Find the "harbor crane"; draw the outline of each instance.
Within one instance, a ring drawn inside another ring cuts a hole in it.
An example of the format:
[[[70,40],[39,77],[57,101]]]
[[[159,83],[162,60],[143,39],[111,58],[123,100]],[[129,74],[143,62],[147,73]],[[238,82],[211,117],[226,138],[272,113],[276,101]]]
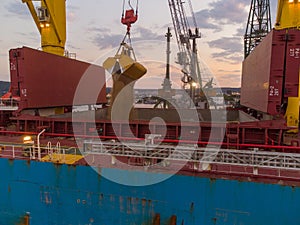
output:
[[[276,19],[275,28],[277,30],[288,29],[295,28],[300,29],[300,1],[298,0],[278,0],[278,6]]]
[[[186,15],[186,13],[184,5],[185,1],[181,0],[168,0],[169,6],[170,11],[178,45],[179,51],[177,55],[177,63],[182,66],[182,71],[183,75],[182,80],[184,88],[188,85],[189,86],[192,99],[195,103],[195,98],[196,96],[195,91],[197,87],[201,90],[202,88],[202,82],[199,64],[198,65],[197,46],[197,39],[201,38],[201,35],[197,26],[197,25],[191,2],[191,0],[187,0],[191,15],[191,20],[194,26],[194,31],[190,25],[190,21]]]
[[[251,2],[250,11],[247,24],[246,32],[244,36],[244,57],[246,58],[252,51],[262,40],[271,30],[271,21],[270,4],[269,0],[252,0]]]
[[[272,29],[270,7],[270,0],[252,0],[251,2],[250,11],[247,24],[246,32],[244,38],[244,51],[245,59],[252,51]],[[299,28],[300,19],[299,14],[299,1],[295,0],[279,0],[278,3],[277,16],[276,18],[275,29],[278,30],[294,28]]]
[[[22,2],[26,4],[31,14],[39,32],[41,36],[41,46],[43,51],[54,54],[64,56],[65,54],[66,32],[66,9],[65,0],[22,0]],[[32,1],[39,1],[40,5],[36,8]]]

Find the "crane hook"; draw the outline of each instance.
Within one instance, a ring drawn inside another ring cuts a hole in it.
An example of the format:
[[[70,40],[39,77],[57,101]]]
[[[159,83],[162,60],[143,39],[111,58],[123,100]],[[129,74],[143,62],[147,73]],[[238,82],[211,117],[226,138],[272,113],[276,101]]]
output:
[[[134,12],[134,10],[131,4],[131,0],[128,0],[128,3],[130,7],[130,9],[126,10],[124,16],[125,0],[123,0],[123,11],[121,21],[121,23],[127,26],[127,33],[129,34],[130,32],[131,24],[135,23],[137,21],[138,17],[138,11],[136,7],[136,12]],[[138,6],[138,0],[137,2],[137,8]]]

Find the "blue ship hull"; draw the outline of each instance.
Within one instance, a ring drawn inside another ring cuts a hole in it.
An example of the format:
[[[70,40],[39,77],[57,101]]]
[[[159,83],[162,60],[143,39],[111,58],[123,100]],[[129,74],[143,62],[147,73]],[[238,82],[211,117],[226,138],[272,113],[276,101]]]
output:
[[[299,210],[300,194],[300,188],[280,185],[250,182],[241,182],[234,180],[212,179],[201,177],[181,175],[175,175],[160,183],[148,186],[126,186],[114,183],[103,177],[112,176],[118,176],[122,179],[152,179],[158,176],[165,176],[164,174],[106,168],[101,168],[101,177],[92,167],[76,165],[78,166],[59,165],[51,163],[19,160],[11,160],[2,158],[0,162],[0,225],[7,225],[18,224],[28,211],[30,215],[30,225],[85,225],[89,224],[114,225],[121,224],[131,225],[152,224],[156,215],[160,215],[160,224],[170,224],[171,216],[176,216],[177,224],[184,225],[285,225],[300,224]]]

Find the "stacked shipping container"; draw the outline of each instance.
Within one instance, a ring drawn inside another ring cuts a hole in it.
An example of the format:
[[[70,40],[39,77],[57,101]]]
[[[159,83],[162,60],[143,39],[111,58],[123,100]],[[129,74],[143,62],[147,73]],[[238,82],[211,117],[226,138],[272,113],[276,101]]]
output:
[[[295,29],[289,30],[273,30],[268,35],[253,51],[243,62],[241,94],[241,104],[252,109],[272,115],[278,115],[284,111],[284,107],[288,97],[297,97],[298,95],[300,55],[300,31]]]

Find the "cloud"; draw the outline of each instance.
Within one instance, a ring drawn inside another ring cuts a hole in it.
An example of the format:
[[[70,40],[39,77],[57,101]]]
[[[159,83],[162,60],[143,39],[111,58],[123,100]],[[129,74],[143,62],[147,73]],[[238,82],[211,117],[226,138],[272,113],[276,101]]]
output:
[[[17,15],[18,18],[23,19],[31,19],[31,17],[28,9],[25,3],[15,2],[13,2],[6,5],[5,6],[6,9],[8,13],[12,14]],[[67,5],[67,21],[70,22],[74,22],[77,18],[77,13],[73,12],[81,9],[77,6]],[[35,6],[37,6],[37,3],[34,3]]]
[[[202,29],[210,29],[214,31],[214,32],[218,32],[222,30],[222,25],[231,24],[239,24],[246,23],[246,19],[248,15],[248,11],[246,9],[249,4],[249,0],[218,0],[208,4],[210,5],[208,9],[204,9],[195,13],[195,17],[199,27]]]
[[[221,26],[212,22],[212,14],[211,16],[210,10],[206,9],[195,13],[195,17],[198,24],[199,28],[204,29],[210,29],[215,31],[213,32],[218,32],[222,30]]]
[[[16,37],[21,37],[17,39],[24,41],[25,39],[30,40],[30,42],[35,43],[41,44],[40,43],[40,33],[39,35],[38,31],[34,32],[28,32],[28,33],[16,31],[15,33],[14,31],[14,33]]]
[[[67,21],[71,23],[76,21],[77,19],[76,13],[72,12],[68,12],[67,15]]]
[[[240,51],[243,47],[242,42],[241,44],[241,39],[237,37],[223,37],[221,38],[216,40],[210,41],[208,43],[210,47],[217,48],[227,51],[230,53],[234,53]]]
[[[250,2],[249,0],[225,0],[227,1],[222,0],[218,0],[213,2],[209,4],[212,8],[210,12],[211,12],[212,16],[215,20],[219,21],[220,24],[230,24],[234,23],[235,24],[244,23],[248,15],[248,13],[246,10],[246,6],[248,6]]]
[[[210,48],[215,48],[221,50],[221,52],[214,53],[213,52],[211,57],[216,58],[220,61],[222,61],[234,64],[240,63],[242,61],[243,57],[242,52],[243,54],[243,45],[240,37],[222,37],[222,38],[215,40],[207,42]]]
[[[68,49],[77,50],[81,50],[81,48],[69,42],[68,43],[67,45],[66,45]]]
[[[87,31],[90,32],[105,33],[109,33],[111,30],[108,28],[103,28],[105,27],[102,28],[91,26],[87,28]]]
[[[223,62],[233,64],[240,64],[243,59],[243,54],[241,53],[229,54],[228,51],[224,51],[219,53],[214,53],[213,52],[212,57],[218,60],[218,62]]]
[[[245,23],[245,26],[241,27],[236,30],[236,32],[235,36],[239,36],[242,37],[245,35],[246,27],[245,29],[246,25]]]
[[[227,74],[219,76],[218,75],[217,81],[218,79],[218,83],[222,86],[223,86],[240,87],[241,83],[241,75],[239,74]]]
[[[6,5],[5,6],[6,10],[11,14],[13,14],[20,18],[21,19],[30,19],[32,18],[28,16],[29,14],[28,10],[25,4],[21,4],[18,2],[13,2],[11,3],[10,3]]]
[[[71,5],[69,4],[66,5],[67,17],[67,21],[70,23],[72,23],[78,20],[78,15],[77,17],[78,13],[76,12],[80,10],[80,7]]]
[[[123,35],[115,34],[108,34],[102,33],[98,33],[92,38],[92,42],[101,50],[114,47],[119,46],[121,41],[122,41],[123,37]]]
[[[219,69],[218,72],[229,73],[240,73],[240,70],[229,70]]]
[[[93,33],[92,36],[92,42],[101,50],[114,47],[119,46],[124,37],[124,35],[111,33],[111,30],[107,28],[99,28],[89,27],[87,30]],[[149,29],[142,27],[139,26],[135,28],[134,35],[131,35],[132,42],[143,40],[164,40],[164,36],[162,34],[158,34],[152,31],[152,29]]]
[[[164,40],[164,34],[163,36],[160,32],[160,34],[158,34],[152,31],[152,29],[149,29],[139,26],[135,29],[135,35],[134,35],[136,40],[138,41],[141,40]]]
[[[80,7],[68,4],[67,5],[67,10],[72,10],[77,11],[75,10],[80,10]]]

